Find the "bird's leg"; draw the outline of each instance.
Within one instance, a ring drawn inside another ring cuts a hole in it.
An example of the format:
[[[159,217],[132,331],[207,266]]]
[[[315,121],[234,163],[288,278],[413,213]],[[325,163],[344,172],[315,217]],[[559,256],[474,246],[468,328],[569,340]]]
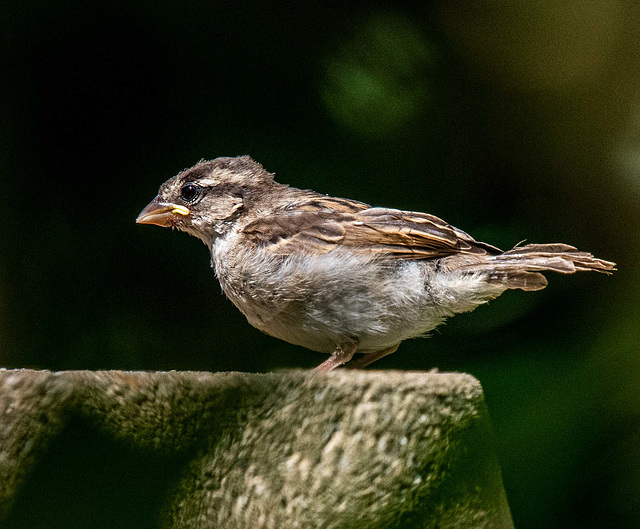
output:
[[[364,354],[362,357],[352,361],[345,367],[352,369],[361,369],[382,358],[395,352],[398,348],[400,344],[396,344],[396,345],[382,350],[373,352],[374,353]]]
[[[338,346],[329,358],[315,368],[315,371],[329,371],[350,361],[356,350],[357,344],[349,344]]]

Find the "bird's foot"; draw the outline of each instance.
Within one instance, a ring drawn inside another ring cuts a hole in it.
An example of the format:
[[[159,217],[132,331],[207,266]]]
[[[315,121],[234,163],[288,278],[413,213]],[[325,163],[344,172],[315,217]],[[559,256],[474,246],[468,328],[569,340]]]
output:
[[[350,361],[355,353],[357,347],[356,343],[337,347],[336,349],[329,358],[315,368],[315,371],[329,371]]]

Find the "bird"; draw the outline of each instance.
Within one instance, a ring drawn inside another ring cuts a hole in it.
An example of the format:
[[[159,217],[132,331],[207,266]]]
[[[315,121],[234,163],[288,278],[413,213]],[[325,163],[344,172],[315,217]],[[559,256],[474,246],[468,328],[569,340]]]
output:
[[[209,249],[212,267],[225,295],[245,316],[252,326],[274,337],[330,356],[315,369],[324,372],[348,363],[347,367],[362,368],[394,352],[403,340],[423,336],[455,314],[471,311],[511,289],[538,291],[548,284],[543,272],[570,274],[580,271],[613,272],[616,265],[563,243],[518,245],[507,251],[478,240],[435,216],[425,213],[371,206],[355,200],[338,198],[276,182],[273,175],[248,155],[203,160],[164,182],[153,200],[141,212],[135,222],[174,228],[199,238]]]

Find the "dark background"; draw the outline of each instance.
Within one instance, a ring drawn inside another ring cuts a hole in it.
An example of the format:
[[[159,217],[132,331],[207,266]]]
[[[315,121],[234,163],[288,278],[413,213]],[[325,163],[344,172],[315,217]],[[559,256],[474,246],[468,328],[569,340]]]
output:
[[[610,277],[593,274],[549,277],[551,286],[539,293],[512,292],[469,315],[457,316],[428,339],[410,341],[374,367],[381,369],[451,370],[471,372],[482,381],[492,417],[507,493],[517,528],[637,527],[640,516],[640,322],[638,257],[640,252],[640,7],[632,0],[508,2],[492,0],[456,8],[457,2],[188,2],[26,2],[5,3],[0,10],[0,238],[0,366],[56,369],[231,370],[257,371],[314,366],[326,357],[259,334],[223,296],[210,268],[207,250],[193,237],[133,222],[164,180],[203,158],[249,153],[285,183],[374,204],[430,212],[488,242],[507,249],[526,238],[528,242],[566,242],[618,263],[619,272]]]

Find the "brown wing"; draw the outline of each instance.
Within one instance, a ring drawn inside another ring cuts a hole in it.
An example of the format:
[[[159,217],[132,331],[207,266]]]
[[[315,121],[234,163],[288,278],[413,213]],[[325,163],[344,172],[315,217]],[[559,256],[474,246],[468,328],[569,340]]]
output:
[[[274,214],[255,221],[245,227],[244,234],[250,241],[261,245],[278,255],[288,255],[294,253],[327,253],[339,247],[347,247],[372,253],[407,259],[429,259],[459,253],[487,254],[502,253],[498,248],[476,241],[469,235],[434,216],[422,213],[383,208],[371,208],[363,203],[327,197],[321,197],[290,206]]]

